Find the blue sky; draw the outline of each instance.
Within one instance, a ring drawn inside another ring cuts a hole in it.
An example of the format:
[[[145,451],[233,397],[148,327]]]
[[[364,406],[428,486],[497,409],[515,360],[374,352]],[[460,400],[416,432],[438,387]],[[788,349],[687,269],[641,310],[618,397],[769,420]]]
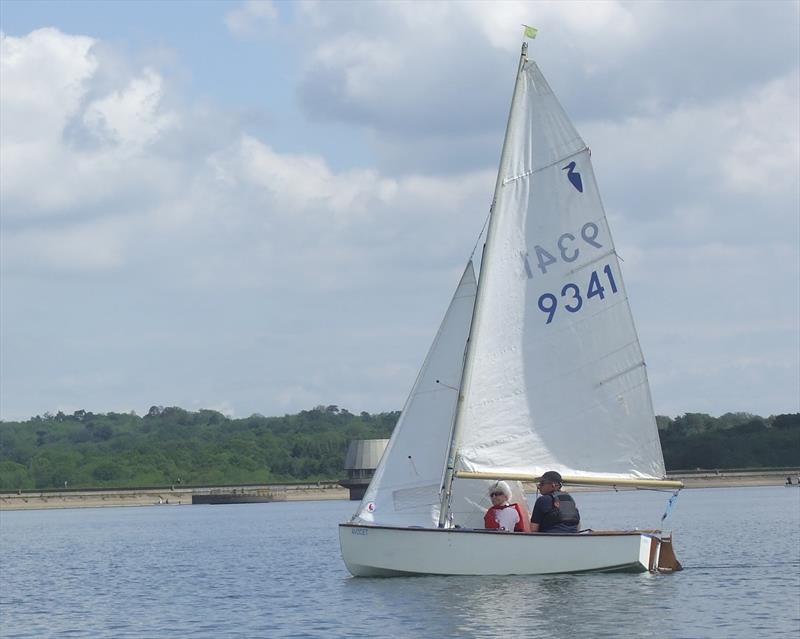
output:
[[[798,82],[800,50],[799,2],[414,2],[4,2],[0,4],[3,64],[0,79],[0,417],[10,420],[56,410],[147,410],[150,405],[215,408],[232,415],[280,414],[327,403],[367,411],[400,409],[485,217],[491,194],[524,21],[541,29],[530,50],[589,146],[625,273],[658,413],[746,411],[765,415],[800,410],[800,280]]]

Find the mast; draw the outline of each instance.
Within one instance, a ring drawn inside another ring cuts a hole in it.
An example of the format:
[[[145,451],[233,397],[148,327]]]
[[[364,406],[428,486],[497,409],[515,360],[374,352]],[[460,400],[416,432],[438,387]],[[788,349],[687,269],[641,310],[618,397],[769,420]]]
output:
[[[454,422],[450,437],[445,475],[443,479],[438,527],[444,528],[448,517],[452,493],[456,452],[465,410],[465,402],[464,391],[469,388],[472,375],[474,354],[473,341],[475,334],[475,319],[483,305],[482,287],[487,269],[486,254],[486,247],[490,246],[496,224],[494,210],[502,183],[507,161],[507,152],[511,123],[518,97],[519,80],[527,58],[527,42],[523,42],[520,57],[501,154],[499,166],[490,212],[490,218],[482,256],[475,303],[471,320]]]

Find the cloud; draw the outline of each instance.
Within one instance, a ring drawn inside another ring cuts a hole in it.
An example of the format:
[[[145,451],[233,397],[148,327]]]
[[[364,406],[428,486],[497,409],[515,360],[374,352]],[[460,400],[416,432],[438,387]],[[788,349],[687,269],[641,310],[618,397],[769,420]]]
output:
[[[4,112],[4,125],[13,130],[24,120],[40,133],[38,122],[56,122],[42,134],[3,145],[2,217],[3,315],[3,418],[84,405],[94,410],[146,410],[151,404],[195,406],[196,398],[238,414],[298,409],[326,401],[371,410],[396,409],[408,387],[484,217],[494,179],[491,171],[436,177],[413,175],[389,177],[370,167],[335,171],[324,157],[310,153],[279,153],[267,141],[239,131],[234,135],[206,135],[206,130],[232,130],[226,113],[187,109],[157,68],[120,65],[106,57],[118,55],[102,43],[52,30],[3,41],[25,59],[77,70],[62,76],[74,89],[70,100],[42,100],[40,110]],[[30,73],[3,76],[2,96],[25,94]],[[365,379],[386,347],[401,362]],[[121,72],[111,84],[103,71],[112,64]]]
[[[225,23],[230,32],[237,37],[250,38],[262,35],[272,29],[278,18],[278,12],[274,3],[270,0],[248,0],[239,7],[228,13],[225,18]]]
[[[13,271],[21,270],[50,271],[84,271],[113,269],[122,266],[125,260],[126,247],[122,228],[112,221],[100,221],[82,222],[66,228],[32,228],[9,234],[9,238],[4,238],[3,246],[5,266]]]
[[[797,196],[797,175],[800,170],[800,123],[797,117],[799,84],[797,75],[793,73],[772,80],[748,94],[699,105],[686,105],[664,114],[634,117],[618,121],[594,121],[584,127],[583,136],[596,151],[593,156],[595,165],[602,176],[605,199],[610,202],[627,202],[635,216],[650,223],[659,218],[654,227],[663,232],[667,225],[682,233],[696,231],[708,207],[725,209],[726,224],[718,232],[742,231],[741,225],[752,224],[753,207],[764,208],[762,215],[785,221],[791,217]],[[670,211],[674,218],[664,218]]]
[[[297,92],[303,107],[310,117],[321,122],[337,122],[369,129],[381,172],[412,172],[421,165],[429,173],[464,171],[493,166],[497,157],[497,140],[502,138],[523,22],[540,27],[539,37],[530,43],[530,55],[539,62],[580,130],[584,121],[617,122],[634,118],[667,117],[671,112],[723,101],[733,101],[775,79],[797,73],[800,51],[796,32],[797,6],[783,2],[744,3],[726,2],[684,4],[607,2],[483,2],[391,3],[308,2],[297,4],[289,23],[304,69]]]
[[[47,141],[61,134],[69,119],[79,107],[86,90],[86,82],[96,72],[98,64],[91,51],[95,39],[83,36],[65,37],[54,28],[37,29],[24,38],[10,37],[0,33],[0,68],[4,89],[0,97],[0,131],[4,146]]]
[[[163,80],[156,70],[145,68],[137,75],[129,77],[122,88],[96,96],[105,80],[100,72],[102,65],[93,39],[82,36],[69,36],[49,27],[20,38],[2,35],[2,90],[0,94],[3,176],[0,200],[5,216],[12,226],[35,217],[59,217],[130,212],[121,194],[129,195],[132,207],[136,204],[142,189],[141,178],[148,178],[147,191],[156,192],[174,177],[165,167],[171,163],[168,156],[144,156],[146,147],[161,140],[170,129],[178,126],[178,115],[162,108]]]
[[[35,137],[3,145],[4,170],[1,194],[6,224],[7,266],[14,268],[105,268],[136,260],[135,245],[145,242],[152,246],[197,248],[217,237],[253,250],[252,227],[269,233],[257,255],[269,252],[271,260],[329,262],[360,251],[368,255],[399,243],[406,250],[420,223],[446,224],[466,209],[483,209],[493,180],[489,172],[477,184],[470,173],[441,179],[410,175],[399,179],[385,177],[373,169],[356,169],[334,172],[320,155],[278,152],[260,139],[241,133],[233,140],[208,140],[203,147],[187,143],[188,135],[201,129],[192,110],[166,109],[170,88],[154,68],[133,69],[127,79],[118,79],[118,87],[99,93],[94,74],[104,65],[103,51],[94,46],[94,41],[48,29],[23,38],[4,37],[4,45],[15,49],[18,61],[42,61],[43,50],[56,58],[49,66],[73,69],[71,77],[63,70],[64,84],[73,87],[70,100],[43,100],[39,110],[5,112],[4,126],[14,131],[22,121],[40,133]],[[28,80],[33,74],[21,73],[11,76],[3,74],[3,97],[29,93]],[[67,218],[62,224],[42,226],[36,219]],[[440,242],[417,243],[437,256]],[[74,143],[76,127],[93,143]],[[44,134],[37,122],[56,122]],[[90,256],[86,249],[94,243],[103,249]],[[471,201],[476,191],[483,194],[477,207]],[[215,269],[220,279],[227,277],[217,262]],[[468,236],[478,229],[454,234],[454,238]],[[311,227],[318,233],[299,241]],[[287,247],[297,240],[297,247],[291,252]]]
[[[45,28],[21,37],[3,36],[0,98],[3,313],[2,403],[19,416],[65,406],[102,410],[205,403],[239,414],[296,410],[329,402],[357,410],[399,409],[489,208],[519,40],[519,21],[542,28],[531,47],[589,145],[619,249],[660,412],[788,409],[796,404],[797,305],[798,101],[796,41],[785,35],[797,10],[786,3],[728,4],[674,11],[671,4],[588,3],[578,12],[561,3],[369,3],[301,3],[273,16],[274,5],[245,4],[229,13],[228,29],[258,27],[253,10],[268,24],[280,20],[284,39],[296,46],[298,99],[323,138],[327,123],[349,123],[341,147],[325,156],[308,132],[247,131],[232,113],[191,100],[157,61],[138,64],[107,42]],[[347,162],[349,135],[374,153],[374,163]],[[749,20],[747,56],[732,47]],[[294,122],[278,112],[273,122]]]
[[[368,4],[309,2],[298,5],[297,24],[304,26],[297,34],[313,48],[301,89],[304,105],[314,116],[349,121],[361,121],[391,133],[399,128],[414,137],[448,129],[462,134],[501,127],[507,105],[513,56],[521,40],[521,22],[533,23],[540,28],[539,37],[530,44],[531,54],[558,83],[556,90],[573,108],[574,117],[629,116],[649,110],[675,107],[675,99],[719,99],[740,90],[741,85],[760,83],[776,72],[784,74],[798,65],[797,5],[783,2],[745,3],[725,2],[686,4],[679,10],[669,3],[590,2],[504,2],[374,3]],[[702,56],[719,64],[694,64]],[[509,68],[509,75],[498,75],[496,69]],[[444,115],[443,101],[452,106]]]
[[[381,178],[374,170],[361,170],[349,171],[336,175],[331,172],[323,158],[317,156],[293,154],[279,154],[266,145],[249,136],[245,136],[235,148],[236,157],[229,159],[228,166],[237,165],[228,175],[239,175],[243,182],[266,191],[280,210],[296,212],[323,213],[346,224],[364,214],[370,201],[374,199],[385,202],[397,192],[397,185],[394,180]]]
[[[738,113],[732,115],[730,124],[731,142],[725,153],[724,167],[728,185],[732,190],[766,196],[776,193],[790,194],[798,189],[797,176],[800,172],[800,119],[797,112],[800,79],[795,72],[784,77],[772,80],[743,103]]]
[[[150,143],[158,139],[168,130],[176,125],[178,119],[175,113],[161,112],[159,108],[162,94],[162,78],[152,69],[146,68],[140,77],[133,78],[124,90],[112,93],[90,103],[83,112],[82,121],[94,135],[108,144],[123,147],[129,153],[134,154]]]

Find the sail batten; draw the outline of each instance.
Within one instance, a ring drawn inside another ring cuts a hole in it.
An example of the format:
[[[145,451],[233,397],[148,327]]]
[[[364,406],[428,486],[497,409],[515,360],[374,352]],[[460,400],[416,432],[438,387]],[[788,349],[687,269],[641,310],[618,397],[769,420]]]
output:
[[[519,175],[505,178],[502,182],[503,186],[532,175],[565,161],[583,152],[590,150],[585,145],[584,147],[560,158],[553,161],[546,165],[529,170]]]

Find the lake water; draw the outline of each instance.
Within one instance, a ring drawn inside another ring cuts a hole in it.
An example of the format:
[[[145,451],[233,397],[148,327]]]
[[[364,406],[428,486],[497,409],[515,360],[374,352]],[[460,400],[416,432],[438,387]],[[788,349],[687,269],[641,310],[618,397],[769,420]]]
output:
[[[800,488],[769,487],[683,490],[665,526],[674,530],[676,552],[686,569],[677,574],[604,574],[514,577],[430,577],[359,579],[350,577],[340,559],[336,524],[350,517],[356,502],[332,501],[213,506],[180,506],[0,512],[0,636],[5,638],[84,637],[269,637],[421,637],[510,638],[523,636],[572,637],[736,638],[800,636]],[[596,528],[627,526],[657,527],[669,494],[653,492],[577,493],[584,524]]]

